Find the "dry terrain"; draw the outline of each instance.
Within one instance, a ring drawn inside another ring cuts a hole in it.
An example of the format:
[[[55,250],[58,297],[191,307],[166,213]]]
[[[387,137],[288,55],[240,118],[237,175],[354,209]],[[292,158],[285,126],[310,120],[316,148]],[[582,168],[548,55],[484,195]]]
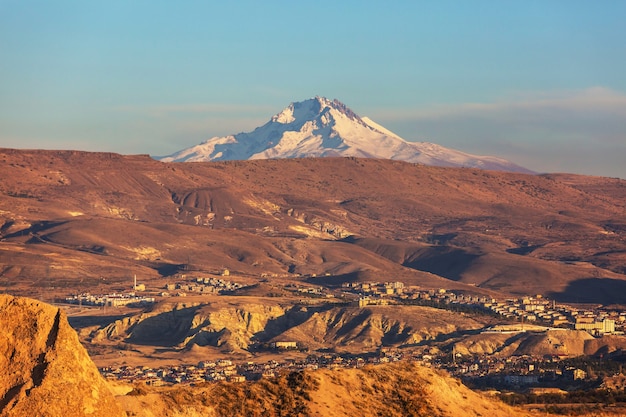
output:
[[[539,293],[570,302],[626,303],[626,180],[561,174],[530,175],[468,169],[438,168],[393,161],[344,158],[248,161],[216,163],[161,163],[148,157],[69,151],[29,151],[0,149],[0,289],[49,299],[69,292],[127,288],[133,274],[149,285],[178,272],[215,272],[225,267],[242,277],[286,276],[298,281],[309,275],[332,275],[321,283],[332,285],[348,280],[401,280],[414,285],[463,289],[486,293],[515,294]]]

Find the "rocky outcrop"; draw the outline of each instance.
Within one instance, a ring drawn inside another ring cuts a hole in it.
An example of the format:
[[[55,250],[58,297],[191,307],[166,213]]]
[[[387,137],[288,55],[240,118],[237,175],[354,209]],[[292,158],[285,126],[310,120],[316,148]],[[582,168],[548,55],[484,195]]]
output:
[[[526,331],[506,332],[499,333],[495,332],[475,334],[464,338],[453,344],[456,352],[463,355],[497,355],[502,357],[527,355],[537,357],[552,355],[575,357],[615,351],[626,345],[625,341],[614,337],[608,336],[597,339],[585,331],[561,329],[556,330],[542,329],[537,326]]]
[[[182,304],[168,305],[159,305],[155,310],[137,316],[123,318],[93,332],[92,341],[97,343],[105,340],[122,341],[139,344],[150,344],[182,348],[190,347],[194,345],[218,347],[226,353],[248,348],[253,337],[268,331],[279,333],[287,329],[288,323],[284,318],[286,311],[278,305],[249,304],[244,307],[227,306],[215,307],[210,305]]]
[[[332,347],[339,350],[360,348],[366,351],[374,350],[381,346],[393,346],[419,343],[424,340],[430,340],[464,330],[476,330],[483,325],[470,318],[447,311],[417,306],[374,306],[365,308],[339,307],[313,313],[306,321],[291,327],[280,336],[287,340],[295,340],[313,349]]]
[[[342,239],[354,234],[349,231],[343,226],[331,221],[328,221],[318,216],[291,208],[286,210],[286,214],[299,222],[307,225],[313,228],[307,234],[314,236],[322,236],[328,238],[328,235],[338,239]],[[347,216],[347,212],[339,210],[332,210],[334,214],[344,218]],[[305,231],[305,229],[300,229],[301,231]],[[296,229],[292,226],[294,230]]]
[[[135,316],[123,318],[93,332],[91,341],[95,343],[120,342],[142,345],[166,346],[178,349],[190,348],[194,346],[215,347],[226,353],[247,351],[254,342],[266,343],[279,340],[297,341],[300,345],[313,349],[330,348],[371,351],[381,346],[396,346],[406,344],[414,344],[463,331],[480,329],[483,325],[472,318],[447,311],[418,306],[378,306],[361,308],[353,307],[308,307],[298,306],[290,308],[268,302],[264,304],[250,303],[243,305],[218,305],[161,304],[152,311]]]
[[[0,339],[0,416],[39,416],[43,417],[70,416],[112,417],[124,415],[97,369],[80,343],[75,332],[69,325],[63,311],[50,305],[34,300],[6,295],[0,295],[0,327],[3,335]]]

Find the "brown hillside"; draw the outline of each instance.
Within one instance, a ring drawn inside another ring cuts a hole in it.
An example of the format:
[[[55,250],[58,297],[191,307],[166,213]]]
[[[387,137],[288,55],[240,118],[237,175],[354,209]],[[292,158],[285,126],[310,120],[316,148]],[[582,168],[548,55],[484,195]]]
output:
[[[539,292],[563,301],[626,302],[626,215],[624,199],[625,180],[559,174],[541,176],[466,169],[438,168],[394,161],[333,158],[166,164],[141,156],[65,151],[25,151],[0,149],[0,285],[15,292],[26,284],[46,294],[51,287],[101,285],[101,277],[116,285],[136,273],[148,281],[183,270],[214,271],[226,267],[241,274],[328,274],[353,279],[396,279],[429,287],[495,290],[507,293]]]

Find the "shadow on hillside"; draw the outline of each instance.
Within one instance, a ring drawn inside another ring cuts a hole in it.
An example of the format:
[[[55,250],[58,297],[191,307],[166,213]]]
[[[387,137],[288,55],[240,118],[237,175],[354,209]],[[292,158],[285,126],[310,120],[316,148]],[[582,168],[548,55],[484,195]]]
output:
[[[185,264],[179,264],[161,263],[154,266],[154,268],[162,277],[166,277],[177,274],[182,271],[184,271],[189,267]]]
[[[527,255],[540,248],[544,246],[545,245],[532,245],[530,246],[522,246],[515,248],[506,249],[506,252],[509,253],[519,255]]]
[[[515,351],[524,352],[527,347],[530,349],[535,341],[530,339],[528,336],[530,334],[527,332],[523,332],[514,335],[506,340],[505,342],[494,351],[494,354],[500,353],[510,346],[519,341],[520,342],[518,346]]]
[[[409,339],[413,331],[413,328],[409,326],[403,328],[402,323],[397,322],[385,333],[381,340],[381,344],[384,346],[392,346],[403,342]]]
[[[366,324],[367,320],[372,316],[372,311],[363,309],[357,315],[351,318],[344,324],[340,326],[336,333],[337,338],[345,336],[351,333],[358,328],[369,324]],[[335,322],[331,323],[333,325],[339,324],[337,319]]]
[[[474,261],[480,257],[480,254],[472,254],[460,249],[444,247],[434,247],[426,253],[422,254],[417,258],[407,259],[402,265],[406,267],[435,274],[448,279],[455,281],[461,280],[462,275]]]
[[[197,311],[202,306],[195,306],[173,310],[158,314],[140,321],[128,330],[129,336],[125,341],[140,345],[156,345],[170,347],[180,344],[187,336],[192,326],[193,320]]]
[[[409,343],[399,346],[403,348],[408,348],[422,346],[428,346],[434,343],[446,342],[452,339],[452,343],[466,336],[470,336],[478,334],[483,330],[481,329],[461,329],[448,333],[443,333],[439,334],[434,338],[426,338],[416,343]]]
[[[127,313],[129,314],[113,315],[102,315],[80,316],[69,316],[68,319],[70,326],[76,330],[97,325],[103,327],[115,322],[115,321],[120,320],[133,315],[135,313]]]
[[[605,305],[612,304],[626,304],[626,281],[606,278],[588,278],[572,281],[563,292],[555,292],[547,294],[549,298],[553,298],[557,301],[575,303],[601,303]]]
[[[310,277],[306,279],[306,283],[323,286],[331,288],[339,288],[345,282],[359,282],[361,273],[359,272],[352,272],[350,273],[335,275],[314,277]]]
[[[299,306],[294,306],[283,315],[269,320],[268,321],[264,329],[253,336],[253,340],[261,342],[267,342],[292,328],[304,323],[312,316],[317,313],[321,313],[334,307],[331,305],[303,309]]]
[[[12,233],[3,236],[3,238],[9,239],[15,237],[30,236],[46,231],[55,227],[60,226],[68,222],[66,221],[43,221],[33,224],[31,227]],[[39,243],[43,240],[40,237],[39,239],[35,239],[31,242],[27,243]]]

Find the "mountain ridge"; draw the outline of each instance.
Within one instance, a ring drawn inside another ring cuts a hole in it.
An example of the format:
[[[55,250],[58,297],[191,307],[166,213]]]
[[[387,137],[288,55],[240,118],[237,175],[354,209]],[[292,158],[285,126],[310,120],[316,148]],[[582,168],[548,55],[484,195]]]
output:
[[[249,132],[244,132],[232,135],[211,138],[198,145],[187,148],[167,156],[156,158],[164,162],[188,162],[263,159],[320,157],[354,157],[388,159],[439,166],[468,167],[526,173],[534,172],[504,159],[491,156],[477,156],[428,142],[409,142],[370,119],[358,115],[342,102],[318,96],[299,102],[293,102],[280,112],[271,117],[267,123]]]

